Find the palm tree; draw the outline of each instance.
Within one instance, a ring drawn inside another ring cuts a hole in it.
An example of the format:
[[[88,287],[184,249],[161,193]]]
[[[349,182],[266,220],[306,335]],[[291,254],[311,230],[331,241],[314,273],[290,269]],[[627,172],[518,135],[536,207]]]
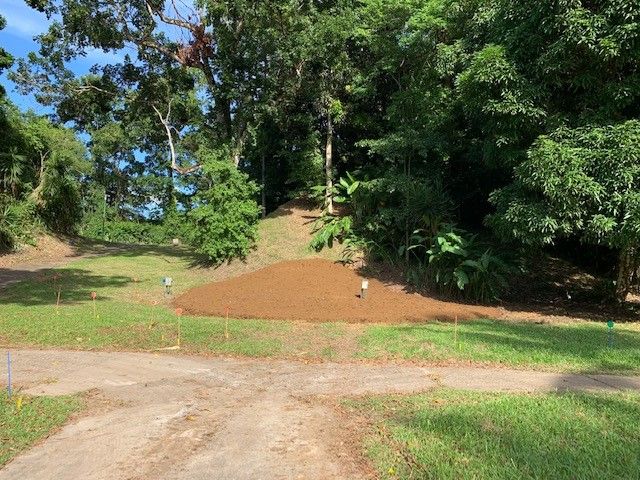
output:
[[[22,183],[22,178],[25,168],[27,160],[27,156],[17,153],[17,147],[12,147],[8,152],[0,153],[0,182],[2,185],[4,191],[10,191],[13,198],[18,198],[19,193],[19,189]]]

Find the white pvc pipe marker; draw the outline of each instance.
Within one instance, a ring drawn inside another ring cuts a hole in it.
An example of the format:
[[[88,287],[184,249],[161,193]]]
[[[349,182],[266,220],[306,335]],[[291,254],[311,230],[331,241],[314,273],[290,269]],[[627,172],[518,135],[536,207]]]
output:
[[[368,292],[369,283],[367,279],[363,279],[361,285],[361,297],[362,299],[366,298],[367,290]]]

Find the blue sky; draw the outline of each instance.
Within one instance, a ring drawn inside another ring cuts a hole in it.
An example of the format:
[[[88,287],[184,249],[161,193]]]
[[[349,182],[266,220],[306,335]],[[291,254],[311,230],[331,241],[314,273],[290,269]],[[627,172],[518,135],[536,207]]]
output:
[[[0,14],[8,21],[5,29],[0,31],[0,45],[15,57],[25,57],[29,52],[38,50],[38,46],[33,37],[46,31],[51,23],[46,16],[28,7],[23,0],[0,0]],[[73,61],[69,66],[74,73],[81,75],[87,73],[92,65],[117,62],[123,57],[119,54],[112,52],[104,52],[98,49],[92,49],[87,52],[86,56]],[[0,83],[5,86],[11,99],[24,110],[30,108],[39,113],[47,113],[51,110],[38,104],[32,96],[23,96],[14,91],[14,86],[6,77],[6,73],[0,76]]]

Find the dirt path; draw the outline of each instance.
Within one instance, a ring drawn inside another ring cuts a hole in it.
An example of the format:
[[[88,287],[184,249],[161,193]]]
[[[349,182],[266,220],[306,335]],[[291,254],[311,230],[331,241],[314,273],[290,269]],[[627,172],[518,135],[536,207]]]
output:
[[[367,469],[354,448],[354,424],[336,408],[340,397],[370,393],[413,392],[439,386],[488,390],[530,391],[624,389],[640,390],[640,377],[569,375],[501,369],[487,369],[331,363],[307,364],[288,361],[184,357],[147,354],[50,351],[14,351],[14,380],[24,393],[57,395],[93,390],[89,402],[89,413],[76,419],[41,444],[17,458],[0,470],[0,479],[186,479],[350,479],[367,478]]]

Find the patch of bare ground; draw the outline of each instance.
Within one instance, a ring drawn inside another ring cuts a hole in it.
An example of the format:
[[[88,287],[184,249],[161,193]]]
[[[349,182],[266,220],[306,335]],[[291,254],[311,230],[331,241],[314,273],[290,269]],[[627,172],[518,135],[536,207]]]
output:
[[[26,245],[22,246],[16,251],[0,254],[0,268],[5,268],[20,265],[57,265],[65,263],[78,255],[78,251],[66,238],[47,235],[42,235],[37,240],[35,245]]]
[[[502,304],[506,311],[506,318],[516,318],[544,323],[583,320],[607,321],[614,320],[619,322],[640,321],[640,298],[635,294],[630,294],[626,304],[621,306],[611,302],[607,286],[611,281],[588,272],[564,259],[542,254],[526,274],[511,279],[511,286]]]
[[[0,470],[0,480],[70,478],[93,480],[156,479],[177,480],[203,480],[212,478],[255,479],[368,479],[371,475],[359,451],[360,428],[367,427],[339,408],[342,399],[367,394],[410,394],[437,387],[500,391],[531,391],[640,389],[640,378],[565,374],[509,370],[404,365],[325,362],[311,365],[295,361],[196,357],[125,353],[14,350],[14,378],[16,386],[30,384],[24,393],[32,395],[64,395],[99,389],[90,400],[88,410],[31,450],[20,455]],[[0,363],[0,375],[7,374]]]
[[[222,316],[229,310],[234,318],[256,318],[276,320],[298,320],[316,322],[391,323],[422,322],[429,320],[468,320],[478,318],[499,318],[503,312],[496,308],[448,302],[413,293],[392,289],[376,279],[370,279],[366,298],[360,298],[361,277],[355,271],[337,263],[324,259],[315,258],[280,262],[256,271],[220,282],[208,284],[191,289],[175,300],[176,306],[193,315]]]

